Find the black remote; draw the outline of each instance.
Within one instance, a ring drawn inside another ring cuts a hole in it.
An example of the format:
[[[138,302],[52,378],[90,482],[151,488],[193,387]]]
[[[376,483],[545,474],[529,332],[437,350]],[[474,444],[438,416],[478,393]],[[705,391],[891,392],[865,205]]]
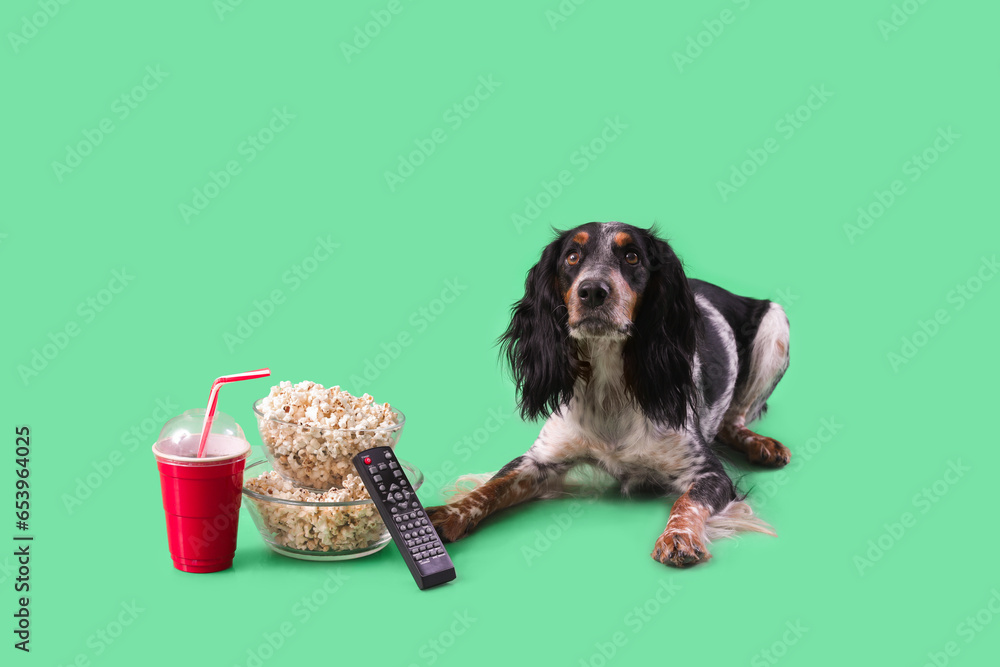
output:
[[[454,566],[439,536],[427,517],[423,507],[409,483],[392,450],[388,447],[377,447],[360,452],[353,459],[353,463],[419,588],[423,590],[456,579]]]

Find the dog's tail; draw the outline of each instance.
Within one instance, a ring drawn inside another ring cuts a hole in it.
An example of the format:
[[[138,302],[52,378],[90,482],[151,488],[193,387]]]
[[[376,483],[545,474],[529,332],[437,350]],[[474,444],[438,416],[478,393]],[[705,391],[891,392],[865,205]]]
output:
[[[599,495],[615,484],[614,479],[603,471],[591,466],[583,465],[576,467],[567,474],[558,488],[549,489],[539,497],[546,498],[588,496]],[[441,493],[447,503],[458,502],[472,491],[486,483],[496,475],[497,471],[492,472],[462,475],[451,484],[442,488]]]
[[[750,505],[744,500],[733,500],[721,510],[708,518],[702,537],[706,545],[713,540],[732,537],[741,532],[758,532],[773,536],[777,536],[772,527],[755,514]],[[546,497],[600,493],[612,480],[600,471],[583,466],[571,472],[558,493],[546,495]],[[452,503],[459,501],[465,496],[494,477],[496,472],[462,475],[450,486],[441,491],[447,502]]]
[[[732,537],[739,532],[760,532],[773,536],[777,536],[771,526],[755,515],[749,504],[741,499],[729,503],[719,512],[709,517],[706,523],[705,537],[710,541],[716,539]]]
[[[441,489],[441,494],[446,502],[453,503],[458,501],[480,486],[484,484],[495,476],[497,471],[492,472],[475,474],[465,474],[456,479],[451,485],[447,485]]]

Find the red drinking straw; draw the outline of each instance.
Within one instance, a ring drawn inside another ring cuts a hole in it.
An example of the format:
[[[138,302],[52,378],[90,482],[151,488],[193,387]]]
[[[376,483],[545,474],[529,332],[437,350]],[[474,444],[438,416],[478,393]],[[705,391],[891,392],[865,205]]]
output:
[[[270,372],[269,368],[265,368],[221,377],[216,379],[212,386],[204,423],[200,439],[198,454],[199,458],[203,457],[207,440],[216,410],[219,390],[223,384],[231,382],[252,379],[269,376]]]

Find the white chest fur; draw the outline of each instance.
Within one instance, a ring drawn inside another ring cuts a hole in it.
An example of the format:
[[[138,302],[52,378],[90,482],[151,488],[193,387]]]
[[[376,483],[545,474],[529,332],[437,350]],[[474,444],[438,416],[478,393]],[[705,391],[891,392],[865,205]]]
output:
[[[624,490],[636,485],[647,483],[685,487],[690,483],[689,475],[698,464],[701,456],[685,432],[667,428],[649,421],[628,397],[624,389],[621,351],[622,341],[590,342],[583,351],[590,366],[590,379],[578,381],[569,405],[548,419],[529,455],[543,463],[574,462],[595,464],[622,482]]]

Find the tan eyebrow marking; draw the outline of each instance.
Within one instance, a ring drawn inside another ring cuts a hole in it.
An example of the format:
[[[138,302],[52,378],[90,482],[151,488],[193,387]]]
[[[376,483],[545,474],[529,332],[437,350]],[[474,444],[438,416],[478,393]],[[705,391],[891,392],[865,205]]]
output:
[[[623,247],[628,244],[633,242],[632,238],[629,233],[623,232],[619,232],[615,234],[614,241],[619,247]]]
[[[589,239],[589,233],[582,231],[573,236],[573,241],[580,245],[583,245],[587,243]]]

